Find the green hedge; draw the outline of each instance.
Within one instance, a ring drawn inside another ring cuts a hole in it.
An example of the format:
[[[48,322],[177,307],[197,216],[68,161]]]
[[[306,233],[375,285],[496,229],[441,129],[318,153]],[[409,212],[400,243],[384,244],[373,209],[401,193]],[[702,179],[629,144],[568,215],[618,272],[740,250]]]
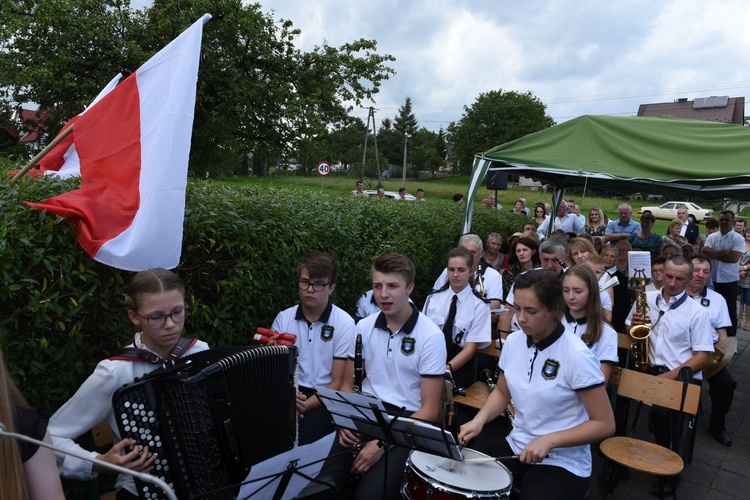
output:
[[[188,186],[182,261],[177,271],[187,282],[191,315],[186,328],[189,334],[207,340],[212,346],[245,344],[257,326],[269,326],[278,311],[297,302],[296,267],[301,257],[311,251],[330,251],[339,263],[340,273],[333,301],[352,312],[358,297],[369,288],[369,268],[374,258],[387,251],[400,251],[411,257],[418,268],[414,300],[420,305],[445,264],[444,257],[460,236],[461,207],[451,203],[405,203],[293,190],[265,189],[206,181],[191,181]],[[25,179],[15,185],[2,181],[0,199],[3,222],[0,228],[0,301],[0,341],[10,368],[26,396],[35,405],[45,404],[54,409],[69,397],[102,357],[130,341],[133,332],[118,291],[133,274],[95,263],[77,246],[73,229],[63,220],[29,208],[21,200],[39,201],[70,188],[76,183],[50,180],[36,181]],[[519,229],[526,218],[477,206],[474,216],[474,230],[484,238],[491,230],[506,235]]]

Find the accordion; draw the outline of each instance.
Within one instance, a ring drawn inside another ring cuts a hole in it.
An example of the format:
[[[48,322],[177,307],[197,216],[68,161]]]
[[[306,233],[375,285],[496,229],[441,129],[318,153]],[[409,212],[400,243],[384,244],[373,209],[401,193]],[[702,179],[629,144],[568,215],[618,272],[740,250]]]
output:
[[[251,466],[292,448],[297,436],[295,371],[297,350],[294,346],[218,347],[179,360],[172,366],[160,368],[117,390],[113,396],[113,406],[121,438],[133,438],[139,446],[148,446],[149,452],[158,454],[151,473],[168,483],[179,498],[234,498]],[[135,480],[141,499],[160,499],[166,497],[158,487]]]

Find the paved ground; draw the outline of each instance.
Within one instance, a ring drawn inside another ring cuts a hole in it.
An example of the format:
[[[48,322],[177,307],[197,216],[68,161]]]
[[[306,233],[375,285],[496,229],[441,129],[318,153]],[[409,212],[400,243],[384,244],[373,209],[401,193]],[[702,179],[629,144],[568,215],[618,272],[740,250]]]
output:
[[[678,496],[681,500],[750,498],[750,386],[747,382],[750,378],[750,332],[738,330],[738,354],[730,361],[729,370],[738,384],[732,408],[727,419],[727,428],[733,440],[732,447],[725,447],[717,443],[712,437],[707,428],[710,399],[708,393],[708,384],[704,382],[702,393],[702,407],[705,413],[699,416],[694,454],[692,463],[686,466],[682,476],[682,484],[678,491]],[[650,489],[654,481],[654,477],[639,473],[631,472],[629,479],[619,482],[609,498],[614,500],[650,498]],[[636,432],[636,436],[651,440],[652,436],[643,424]],[[592,499],[600,498],[598,487],[595,483],[592,487]],[[601,459],[595,456],[595,464],[601,466]],[[644,414],[640,419],[645,422]]]

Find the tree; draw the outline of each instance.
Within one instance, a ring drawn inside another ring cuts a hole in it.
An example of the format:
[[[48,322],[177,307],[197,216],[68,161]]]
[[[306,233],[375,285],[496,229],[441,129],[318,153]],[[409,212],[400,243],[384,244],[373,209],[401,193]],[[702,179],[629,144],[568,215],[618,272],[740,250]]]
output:
[[[410,97],[407,96],[404,104],[399,108],[398,113],[393,122],[393,129],[399,133],[403,137],[405,133],[411,136],[415,134],[418,128],[418,123],[416,118],[412,111],[412,105]]]
[[[387,159],[386,164],[397,164],[401,163],[403,156],[403,134],[396,131],[393,125],[393,121],[389,118],[382,119],[381,125],[378,130],[377,140],[379,153],[381,157]]]
[[[20,103],[34,102],[47,114],[39,114],[38,122],[30,125],[45,128],[54,133],[70,118],[83,110],[106,84],[119,72],[127,75],[135,70],[147,57],[136,41],[142,39],[142,17],[129,7],[129,0],[72,1],[7,1],[3,0],[0,19],[0,96],[5,106],[20,107]]]
[[[42,109],[57,109],[53,132],[80,110],[116,72],[123,68],[131,72],[206,12],[214,17],[205,25],[198,82],[190,163],[193,174],[223,174],[233,171],[239,158],[253,154],[253,173],[263,174],[281,158],[300,154],[299,146],[326,132],[328,128],[346,122],[348,111],[376,95],[382,82],[395,72],[386,65],[395,59],[391,56],[378,54],[376,41],[360,39],[335,48],[324,44],[306,53],[295,48],[294,41],[300,33],[289,20],[277,20],[262,11],[259,3],[245,5],[239,0],[157,0],[141,13],[130,10],[128,0],[106,0],[102,2],[87,0],[17,0],[9,19],[1,21],[5,43],[0,52],[0,87],[8,87],[7,98],[20,102],[34,100]],[[30,59],[32,71],[18,72]],[[108,35],[107,43],[100,44],[101,32]],[[35,44],[38,36],[43,40],[42,50]],[[76,93],[64,86],[60,80],[77,89]],[[89,66],[99,68],[99,73],[91,73]]]
[[[451,123],[448,128],[448,140],[454,145],[453,154],[458,163],[459,171],[468,175],[471,171],[474,155],[479,152],[487,151],[493,147],[513,140],[534,132],[545,129],[554,125],[554,120],[546,114],[546,106],[530,92],[520,93],[513,91],[505,92],[499,90],[480,94],[470,108],[465,106],[461,120],[457,123]]]
[[[414,169],[413,175],[419,176],[419,171],[429,171],[433,178],[443,161],[443,156],[441,156],[437,148],[439,135],[422,127],[409,139],[409,157],[411,161],[412,168]]]

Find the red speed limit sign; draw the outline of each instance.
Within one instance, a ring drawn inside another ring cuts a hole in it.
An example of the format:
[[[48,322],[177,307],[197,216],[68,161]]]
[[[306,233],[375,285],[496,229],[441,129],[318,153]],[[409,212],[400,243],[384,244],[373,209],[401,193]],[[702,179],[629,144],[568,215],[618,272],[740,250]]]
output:
[[[320,162],[317,166],[317,173],[321,176],[328,176],[330,173],[331,169],[330,165],[326,162]]]

